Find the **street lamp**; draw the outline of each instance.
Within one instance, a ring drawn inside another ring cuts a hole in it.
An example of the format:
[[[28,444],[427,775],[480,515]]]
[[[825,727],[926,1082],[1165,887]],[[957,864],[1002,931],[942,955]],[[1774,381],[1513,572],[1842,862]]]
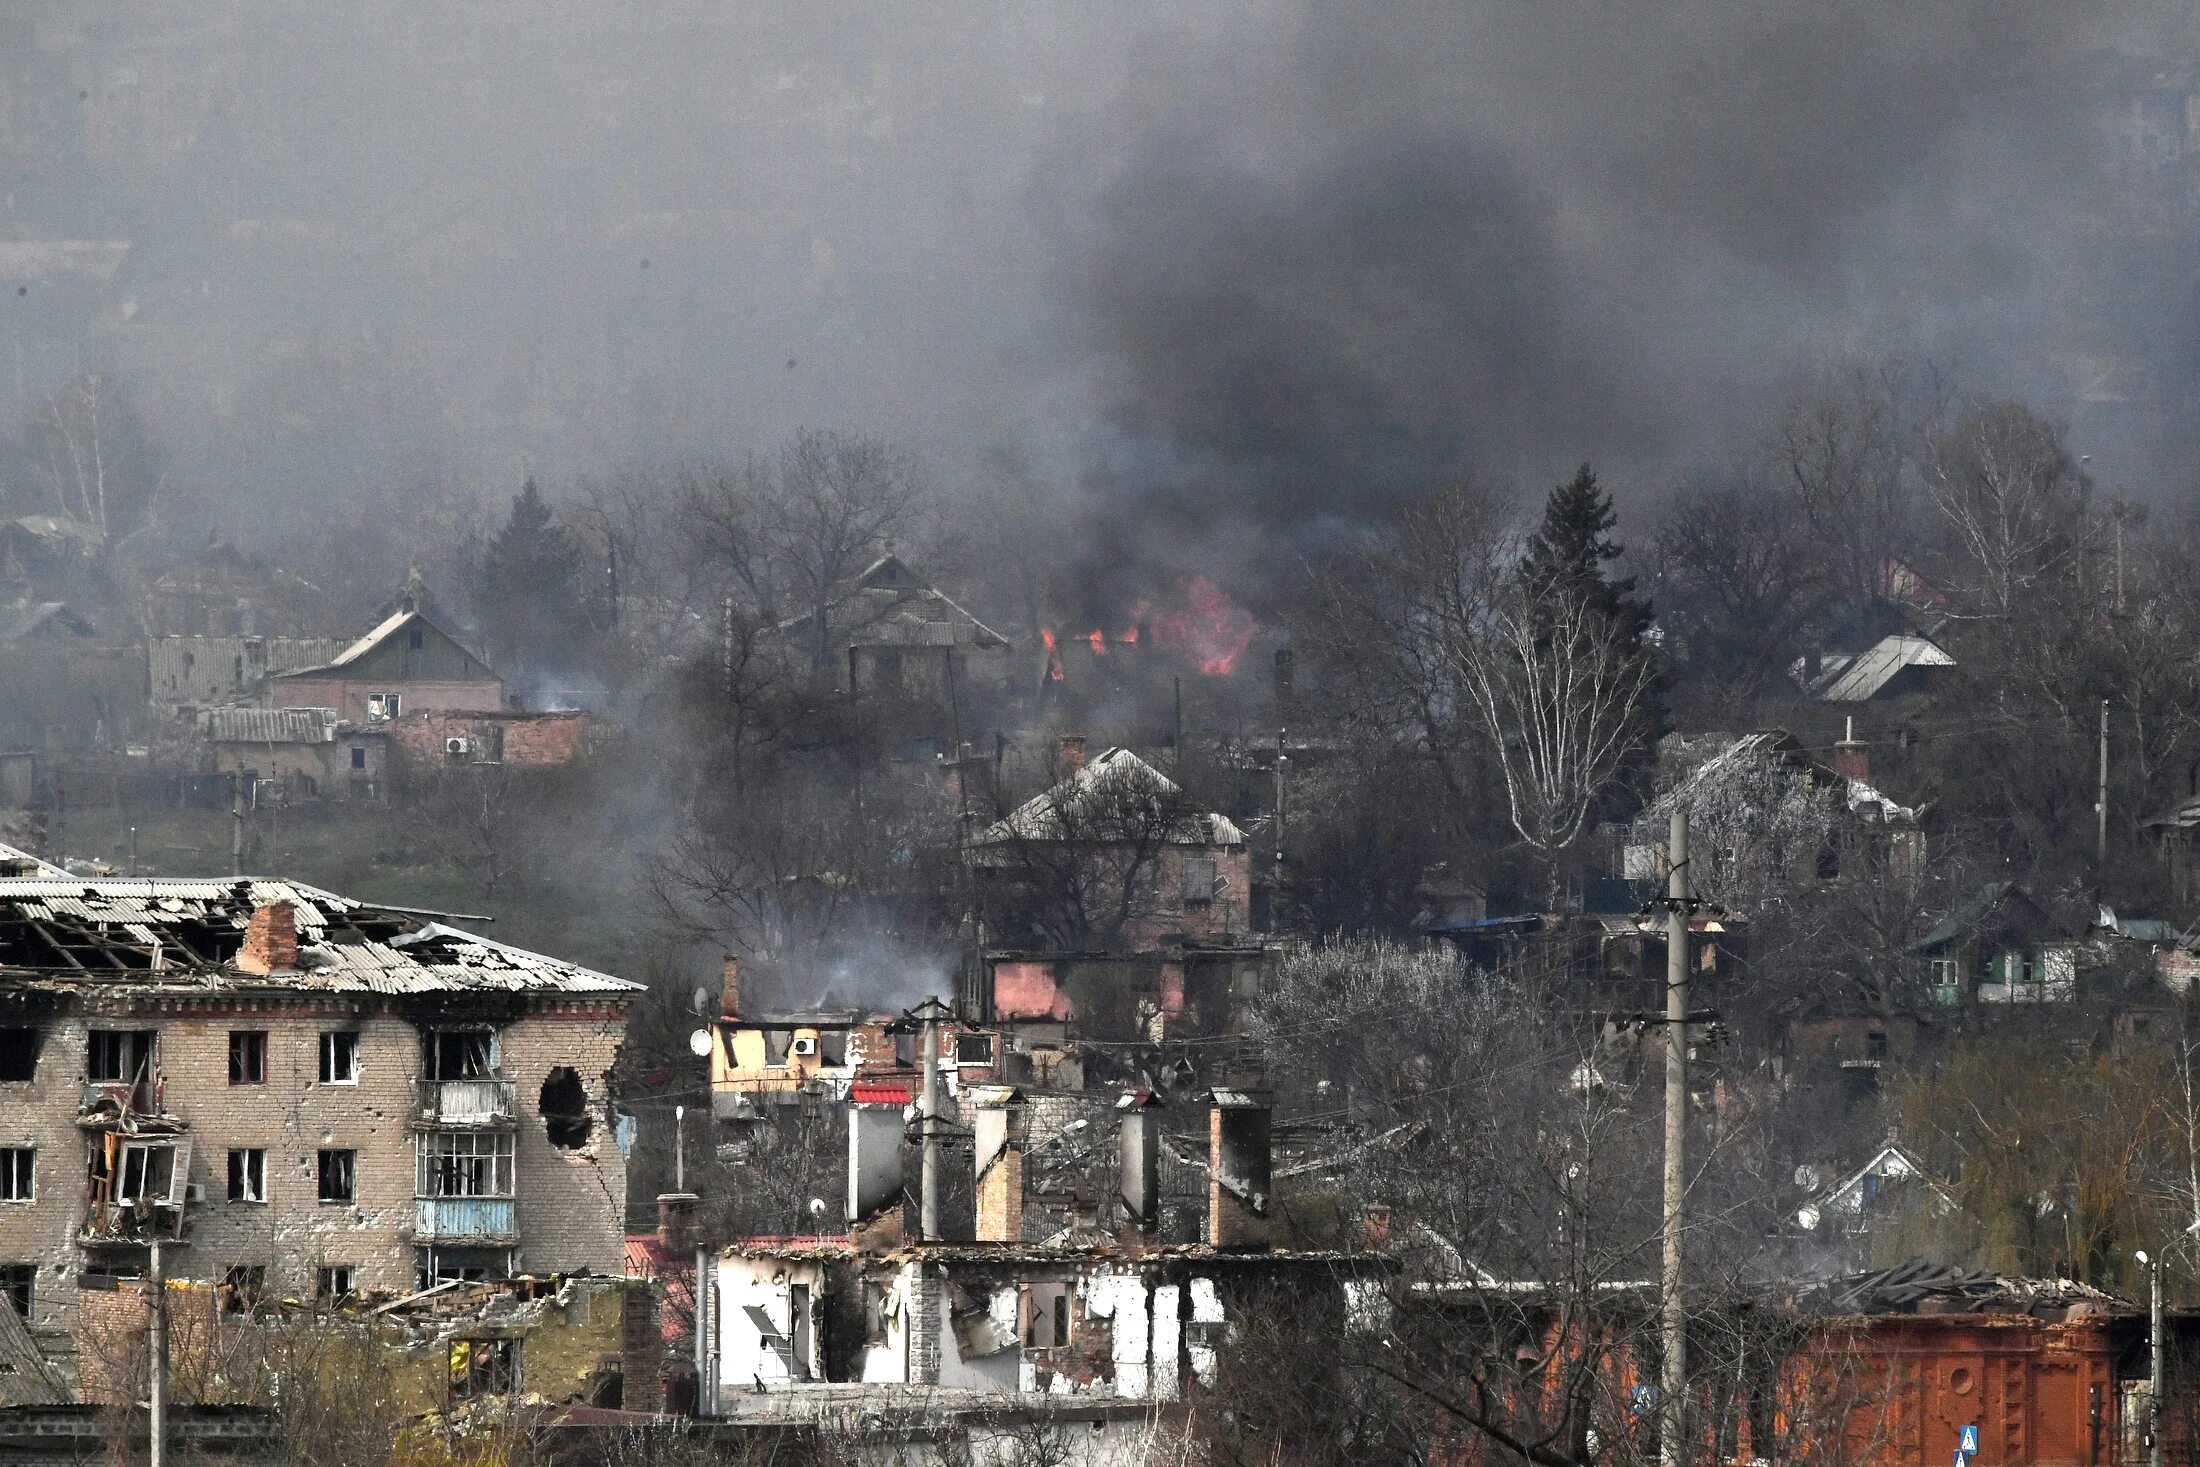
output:
[[[2160,1421],[2164,1386],[2162,1261],[2149,1256],[2144,1249],[2135,1251],[2135,1260],[2148,1269],[2150,1292],[2150,1388],[2148,1415],[2148,1443],[2150,1467],[2162,1467],[2162,1451]]]

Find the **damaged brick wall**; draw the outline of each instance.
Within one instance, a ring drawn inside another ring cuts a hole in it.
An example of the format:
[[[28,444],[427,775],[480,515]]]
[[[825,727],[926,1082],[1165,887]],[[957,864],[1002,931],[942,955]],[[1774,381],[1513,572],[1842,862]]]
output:
[[[199,1002],[186,1011],[114,1006],[92,1018],[75,1012],[1,1021],[38,1028],[39,1048],[33,1080],[0,1084],[0,1145],[36,1148],[34,1198],[0,1205],[0,1263],[35,1263],[33,1334],[66,1368],[78,1334],[79,1278],[94,1260],[76,1240],[85,1217],[86,1133],[76,1126],[91,1028],[157,1028],[163,1107],[188,1122],[189,1178],[205,1196],[186,1210],[189,1244],[168,1251],[170,1276],[217,1283],[232,1266],[264,1267],[269,1290],[293,1298],[310,1298],[321,1266],[348,1266],[356,1289],[405,1293],[415,1285],[413,1120],[422,1065],[420,1029],[411,1019],[345,999],[303,996],[279,1003]],[[500,1069],[516,1083],[515,1187],[520,1269],[540,1273],[587,1270],[614,1275],[621,1270],[626,1175],[610,1122],[607,1082],[625,1026],[616,1005],[569,1002],[545,1005],[502,1029]],[[576,1071],[589,1118],[588,1136],[578,1147],[555,1144],[538,1104],[545,1081],[561,1066]],[[357,1032],[360,1058],[356,1083],[320,1083],[320,1035],[325,1031]],[[356,1151],[353,1202],[321,1202],[318,1155],[324,1148]],[[264,1152],[264,1201],[228,1201],[230,1149]],[[257,1084],[230,1084],[231,1032],[264,1032],[265,1074]],[[102,1266],[128,1273],[143,1268],[143,1251],[127,1249]]]

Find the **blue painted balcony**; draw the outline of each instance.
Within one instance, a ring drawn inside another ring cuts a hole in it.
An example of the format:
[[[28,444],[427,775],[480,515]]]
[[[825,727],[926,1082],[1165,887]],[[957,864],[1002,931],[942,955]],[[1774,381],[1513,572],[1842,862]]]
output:
[[[508,1197],[415,1197],[414,1243],[450,1246],[510,1246],[519,1242],[515,1199]]]

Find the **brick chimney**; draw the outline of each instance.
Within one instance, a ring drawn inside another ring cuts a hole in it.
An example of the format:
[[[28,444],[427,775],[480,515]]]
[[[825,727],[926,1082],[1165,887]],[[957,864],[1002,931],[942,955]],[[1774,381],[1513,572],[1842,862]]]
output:
[[[1059,736],[1059,776],[1066,779],[1079,773],[1085,768],[1087,740],[1082,733],[1064,733]]]
[[[1141,1234],[1150,1235],[1159,1229],[1158,1144],[1161,1103],[1151,1090],[1139,1089],[1125,1093],[1117,1102],[1120,1179],[1119,1193],[1128,1223]]]
[[[695,1212],[701,1200],[698,1194],[687,1192],[671,1192],[658,1195],[656,1200],[658,1212],[657,1238],[660,1246],[669,1256],[683,1257],[695,1247],[694,1229]]]
[[[242,947],[236,959],[236,966],[244,972],[264,975],[297,971],[298,945],[293,904],[287,901],[276,901],[256,908],[249,919]]]
[[[980,1242],[1015,1243],[1022,1242],[1024,1149],[1026,1133],[1024,1096],[1012,1086],[985,1086],[972,1090],[974,1151],[976,1157],[975,1240]]]
[[[727,1018],[739,1018],[741,1011],[741,1000],[738,965],[738,958],[732,954],[724,954],[723,959],[722,982],[722,1015]]]
[[[1218,1089],[1211,1093],[1209,1170],[1210,1180],[1206,1241],[1216,1249],[1245,1249],[1266,1246],[1271,1184],[1271,1107],[1266,1092]]]
[[[1848,779],[1868,784],[1870,777],[1869,744],[1854,737],[1853,717],[1847,720],[1845,737],[1834,746],[1834,765],[1836,772]]]

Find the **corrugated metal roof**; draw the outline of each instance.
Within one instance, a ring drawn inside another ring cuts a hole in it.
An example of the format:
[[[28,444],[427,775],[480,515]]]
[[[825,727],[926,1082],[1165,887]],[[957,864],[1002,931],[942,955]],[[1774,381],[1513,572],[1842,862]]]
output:
[[[486,991],[611,995],[639,991],[641,985],[447,926],[382,909],[297,882],[266,879],[67,879],[0,877],[0,933],[10,920],[40,923],[91,957],[106,948],[123,966],[80,970],[58,955],[34,964],[0,961],[0,988],[35,980],[40,986],[92,990],[124,985],[151,990],[291,990],[392,994]],[[300,947],[300,972],[268,975],[245,974],[233,966],[234,955],[253,910],[279,900],[292,904]],[[217,961],[201,955],[212,945],[223,949]]]
[[[205,710],[201,724],[209,741],[221,743],[334,743],[339,714],[334,708],[265,708],[242,706],[222,706]]]
[[[1860,702],[1870,700],[1898,674],[1911,667],[1955,667],[1955,659],[1931,640],[1921,636],[1889,635],[1863,652],[1847,658],[1826,657],[1813,691],[1820,700],[1832,702]]]
[[[1128,750],[1112,746],[1076,772],[991,825],[975,839],[978,846],[1010,844],[1021,841],[1104,841],[1148,836],[1147,818],[1169,822],[1159,838],[1171,845],[1238,845],[1247,842],[1243,831],[1222,814],[1178,807],[1184,796],[1180,787]]]

